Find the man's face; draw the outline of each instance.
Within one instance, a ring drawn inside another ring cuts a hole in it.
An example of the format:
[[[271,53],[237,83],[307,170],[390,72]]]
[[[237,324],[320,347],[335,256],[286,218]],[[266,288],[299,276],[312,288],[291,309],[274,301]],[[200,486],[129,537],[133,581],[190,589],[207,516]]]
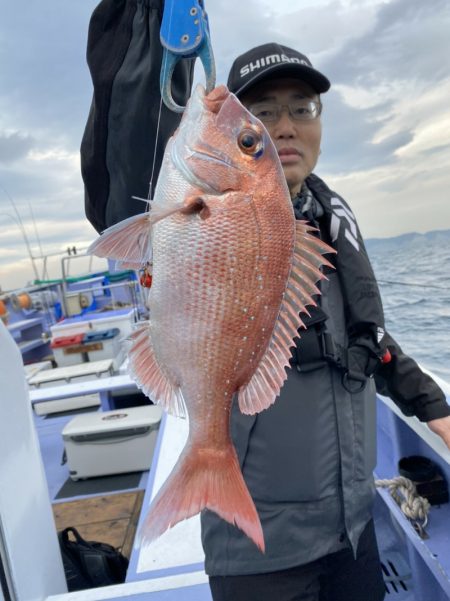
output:
[[[321,131],[321,124],[320,117],[312,120],[295,121],[290,116],[286,108],[281,113],[280,117],[277,121],[264,124],[277,149],[292,198],[299,192],[305,179],[313,170],[316,164],[320,153]],[[309,85],[299,80],[291,78],[280,78],[262,82],[252,87],[249,91],[242,95],[241,101],[247,108],[257,103],[265,102],[283,105],[288,105],[302,98],[307,98],[318,101],[319,97]]]

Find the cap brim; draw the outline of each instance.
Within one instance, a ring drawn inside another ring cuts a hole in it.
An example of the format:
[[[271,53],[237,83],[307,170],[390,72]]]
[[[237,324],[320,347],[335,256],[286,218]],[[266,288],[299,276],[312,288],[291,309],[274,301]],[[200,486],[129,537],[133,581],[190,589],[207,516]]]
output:
[[[324,93],[328,91],[331,85],[329,80],[317,70],[306,65],[288,63],[280,64],[279,63],[267,68],[262,72],[254,75],[254,77],[247,81],[239,88],[233,92],[237,97],[258,83],[276,77],[291,77],[302,80],[307,83],[318,93]]]

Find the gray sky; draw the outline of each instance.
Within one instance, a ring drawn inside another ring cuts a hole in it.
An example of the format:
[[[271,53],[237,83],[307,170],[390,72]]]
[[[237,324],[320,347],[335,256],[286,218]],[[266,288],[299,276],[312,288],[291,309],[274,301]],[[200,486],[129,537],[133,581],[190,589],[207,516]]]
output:
[[[234,56],[257,44],[276,41],[301,50],[330,78],[333,87],[324,97],[322,154],[315,172],[351,204],[365,237],[386,237],[408,232],[450,228],[450,76],[449,57],[450,3],[446,0],[281,0],[206,0],[220,84],[224,82]],[[84,216],[83,188],[79,164],[79,147],[90,104],[92,87],[85,59],[88,22],[98,0],[0,0],[2,17],[0,21],[0,283],[3,289],[20,286],[33,277],[22,234],[8,196],[14,198],[34,253],[38,252],[33,213],[44,253],[51,253],[73,245],[86,246],[97,235]],[[51,275],[60,275],[55,267]]]

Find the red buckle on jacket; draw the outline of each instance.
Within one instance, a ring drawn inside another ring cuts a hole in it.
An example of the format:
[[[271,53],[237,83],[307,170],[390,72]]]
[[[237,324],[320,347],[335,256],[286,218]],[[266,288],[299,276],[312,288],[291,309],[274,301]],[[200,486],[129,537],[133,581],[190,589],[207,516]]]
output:
[[[390,362],[392,360],[392,356],[389,350],[390,349],[386,349],[380,360],[382,364],[386,364]]]

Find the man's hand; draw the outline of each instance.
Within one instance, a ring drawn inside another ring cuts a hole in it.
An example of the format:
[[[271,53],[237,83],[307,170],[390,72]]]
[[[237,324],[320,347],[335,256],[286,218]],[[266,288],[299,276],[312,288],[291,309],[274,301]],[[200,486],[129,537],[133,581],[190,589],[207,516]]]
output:
[[[450,450],[450,416],[432,420],[427,423],[428,427],[435,433],[439,435],[444,441]]]

